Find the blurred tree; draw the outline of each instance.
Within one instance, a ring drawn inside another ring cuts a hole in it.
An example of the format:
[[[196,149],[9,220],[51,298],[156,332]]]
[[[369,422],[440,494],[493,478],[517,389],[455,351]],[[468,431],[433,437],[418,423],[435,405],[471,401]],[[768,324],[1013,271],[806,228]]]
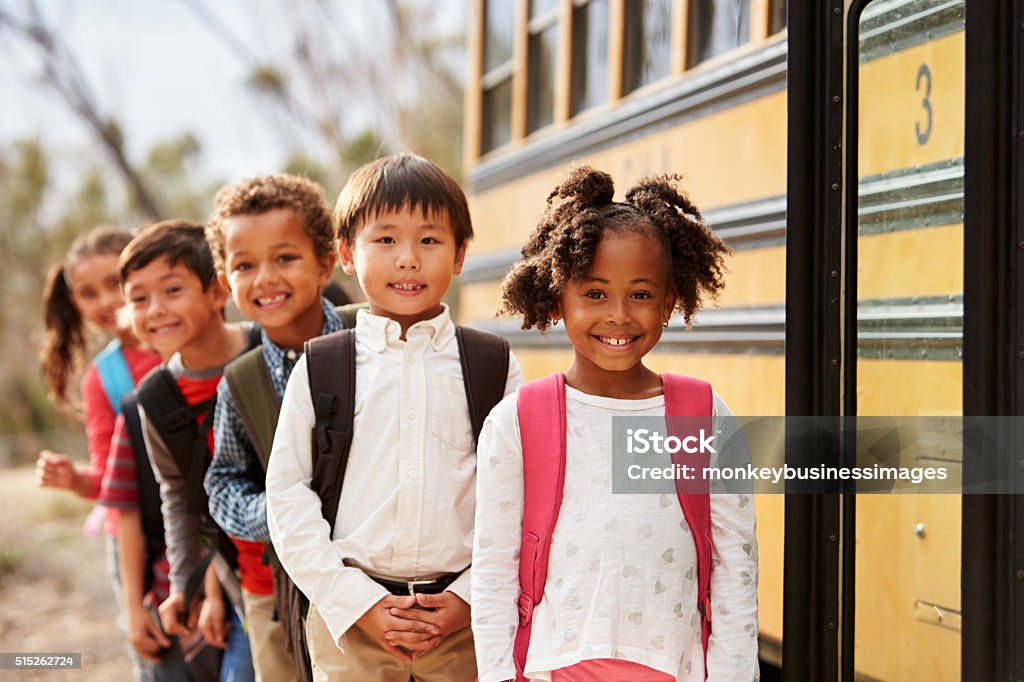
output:
[[[331,176],[327,184],[341,183],[354,168],[387,152],[405,150],[417,152],[434,160],[456,177],[461,177],[462,67],[464,60],[464,9],[458,1],[391,0],[381,3],[348,3],[326,0],[281,0],[277,6],[282,19],[273,23],[278,38],[286,42],[287,50],[254,52],[249,46],[265,44],[221,20],[208,3],[197,0],[178,0],[243,63],[249,74],[246,83],[255,96],[270,106],[261,108],[295,151],[292,157],[313,155],[323,160]]]
[[[91,130],[97,140],[106,151],[135,197],[135,202],[142,214],[154,220],[159,219],[161,211],[155,194],[126,153],[122,131],[115,119],[104,114],[76,57],[45,18],[35,0],[23,0],[21,13],[14,12],[5,5],[0,5],[0,29],[34,49],[42,70],[41,81],[58,95],[79,120]]]
[[[388,143],[374,130],[367,128],[357,135],[346,141],[338,153],[349,168],[354,169],[391,152]]]
[[[331,196],[330,192],[335,189],[331,184],[328,169],[316,159],[304,152],[295,152],[286,161],[281,170],[286,173],[304,176],[321,185],[325,190],[327,197]]]
[[[53,154],[37,139],[27,139],[0,148],[0,195],[6,198],[0,205],[0,288],[6,293],[0,320],[0,342],[5,352],[0,357],[0,384],[6,388],[0,399],[0,434],[49,431],[62,427],[79,436],[80,426],[63,418],[49,405],[34,358],[40,343],[42,330],[40,293],[49,264],[61,260],[73,240],[99,223],[132,227],[140,213],[134,193],[119,191],[121,183],[109,184],[110,173],[103,165],[92,163],[83,168],[73,167],[73,161]],[[202,149],[194,135],[185,132],[178,137],[155,144],[137,170],[143,181],[160,190],[154,196],[171,215],[203,221],[218,183],[204,182],[197,168]],[[58,160],[63,163],[63,174],[77,178],[77,183],[66,189],[54,180]],[[30,447],[23,452],[33,454]]]
[[[161,206],[166,212],[163,217],[185,218],[203,223],[211,208],[211,198],[221,182],[202,182],[200,173],[201,145],[193,133],[185,132],[175,138],[158,143],[152,147],[139,173],[150,187],[159,188],[158,197]]]

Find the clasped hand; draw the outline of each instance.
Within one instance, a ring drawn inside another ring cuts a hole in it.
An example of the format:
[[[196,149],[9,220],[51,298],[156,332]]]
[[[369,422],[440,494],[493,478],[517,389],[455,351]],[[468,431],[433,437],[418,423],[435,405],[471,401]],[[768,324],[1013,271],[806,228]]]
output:
[[[451,591],[435,595],[421,594],[406,596],[386,596],[365,613],[357,623],[360,628],[392,655],[401,660],[410,662],[439,645],[445,636],[470,625],[470,606]]]

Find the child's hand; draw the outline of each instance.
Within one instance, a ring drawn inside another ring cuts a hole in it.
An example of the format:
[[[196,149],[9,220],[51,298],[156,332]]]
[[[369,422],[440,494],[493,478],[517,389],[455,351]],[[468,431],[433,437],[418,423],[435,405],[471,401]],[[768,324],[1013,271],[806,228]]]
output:
[[[71,490],[75,490],[77,486],[77,473],[73,464],[68,456],[48,450],[41,450],[36,465],[36,482],[41,487],[48,487]]]
[[[412,620],[393,615],[394,611],[411,611],[416,599],[412,596],[396,596],[390,595],[383,598],[363,615],[356,624],[390,654],[403,661],[410,662],[416,658],[424,651],[432,649],[440,642],[438,627],[418,619]]]
[[[198,598],[193,602],[192,608],[185,614],[184,593],[177,592],[172,594],[159,606],[158,610],[164,631],[170,635],[188,635],[196,626]]]
[[[208,598],[204,599],[199,613],[198,624],[198,629],[208,644],[224,650],[227,646],[226,638],[230,629],[231,624],[227,617],[223,598]]]
[[[389,612],[395,617],[423,622],[435,626],[442,637],[469,626],[471,621],[470,606],[453,592],[446,591],[439,594],[415,594],[416,605],[422,608],[409,609],[393,608]]]
[[[169,648],[171,644],[170,640],[164,635],[159,626],[142,604],[127,605],[126,613],[128,636],[131,644],[140,657],[154,663],[160,663],[162,650]]]

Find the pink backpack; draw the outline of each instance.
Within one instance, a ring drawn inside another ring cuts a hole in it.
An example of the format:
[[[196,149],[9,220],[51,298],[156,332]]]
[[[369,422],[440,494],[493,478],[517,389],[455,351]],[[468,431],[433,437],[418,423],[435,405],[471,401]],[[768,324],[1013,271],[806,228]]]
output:
[[[524,503],[519,573],[520,593],[518,600],[519,624],[514,643],[514,658],[518,681],[525,681],[524,669],[531,636],[533,609],[543,598],[551,539],[561,506],[565,475],[566,447],[566,413],[564,374],[558,373],[524,384],[518,390],[517,407],[522,446],[524,474]],[[711,631],[710,585],[712,543],[708,486],[700,476],[698,481],[676,481],[677,495],[685,518],[692,532],[696,546],[698,586],[697,608],[702,615],[702,641],[706,663],[708,642]],[[662,374],[667,416],[707,417],[709,428],[713,407],[711,384],[700,379],[674,374]],[[687,463],[702,471],[710,465],[706,454],[687,455]],[[673,463],[682,464],[681,453],[672,455]],[[670,435],[684,436],[673,432],[670,424]]]

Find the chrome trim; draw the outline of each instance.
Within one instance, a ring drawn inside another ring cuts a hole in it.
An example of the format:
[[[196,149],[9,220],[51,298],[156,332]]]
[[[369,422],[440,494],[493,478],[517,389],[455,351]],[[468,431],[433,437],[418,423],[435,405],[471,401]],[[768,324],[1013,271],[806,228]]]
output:
[[[901,359],[957,361],[962,357],[963,297],[956,295],[948,297],[913,298],[862,302],[858,310],[858,357],[866,359]],[[769,306],[760,308],[704,310],[696,316],[689,332],[679,317],[673,319],[658,345],[656,352],[700,352],[734,354],[783,354],[785,337],[785,310],[783,306]],[[523,331],[515,319],[473,322],[473,326],[504,336],[514,347],[568,349],[571,345],[562,326],[551,327],[543,336],[535,330]]]

